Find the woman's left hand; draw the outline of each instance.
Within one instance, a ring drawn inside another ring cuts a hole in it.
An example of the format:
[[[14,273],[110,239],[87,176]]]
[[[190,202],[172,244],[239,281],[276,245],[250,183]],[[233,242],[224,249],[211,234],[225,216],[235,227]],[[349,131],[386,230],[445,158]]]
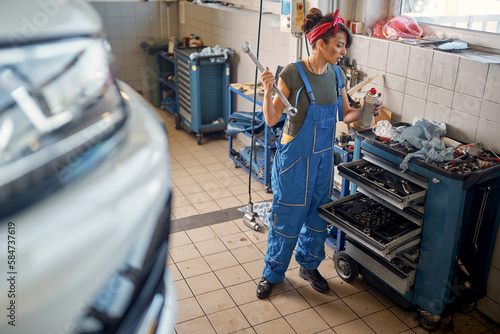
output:
[[[381,95],[379,92],[379,98],[375,104],[374,107],[373,113],[376,115],[378,115],[380,110],[382,107],[382,101],[380,101],[380,97]]]

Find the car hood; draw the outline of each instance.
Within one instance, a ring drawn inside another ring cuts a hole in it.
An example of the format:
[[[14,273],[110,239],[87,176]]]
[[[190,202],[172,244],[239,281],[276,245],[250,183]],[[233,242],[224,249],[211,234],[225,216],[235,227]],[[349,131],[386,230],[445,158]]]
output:
[[[76,36],[86,36],[99,34],[102,29],[102,22],[100,17],[90,5],[82,1],[76,0],[23,0],[19,1],[1,1],[0,6],[0,13],[2,13],[2,18],[0,21],[0,47],[14,46],[44,40],[57,39]]]

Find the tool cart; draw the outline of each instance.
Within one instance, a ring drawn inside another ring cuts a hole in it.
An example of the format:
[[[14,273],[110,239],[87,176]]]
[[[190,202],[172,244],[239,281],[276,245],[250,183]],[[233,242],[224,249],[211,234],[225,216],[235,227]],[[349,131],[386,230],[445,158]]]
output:
[[[197,142],[201,146],[203,139],[204,133],[226,130],[229,115],[227,103],[227,99],[230,71],[229,63],[230,57],[223,54],[217,55],[201,56],[197,55],[192,57],[195,53],[200,53],[204,47],[175,48],[176,66],[176,73],[177,93],[176,100],[179,112],[174,114],[174,124],[177,129],[183,126],[196,133]]]
[[[172,115],[178,112],[176,100],[177,90],[175,77],[177,77],[176,65],[176,61],[173,53],[168,53],[164,51],[157,52],[158,61],[157,59],[158,69],[158,80],[159,100],[157,105],[159,106],[161,110],[166,110]]]
[[[407,154],[403,146],[377,141],[372,130],[361,130],[356,134],[353,161],[339,166],[339,174],[356,185],[351,189],[358,191],[348,196],[320,207],[320,216],[344,232],[347,238],[345,251],[336,253],[334,259],[336,271],[344,281],[351,282],[361,273],[366,281],[380,289],[404,308],[414,308],[419,311],[420,326],[431,330],[439,326],[441,317],[451,313],[473,307],[477,300],[486,295],[486,285],[496,236],[500,219],[500,163],[476,170],[463,169],[456,172],[417,158],[410,160],[407,171],[402,172],[399,166]],[[410,125],[404,122],[393,126]]]

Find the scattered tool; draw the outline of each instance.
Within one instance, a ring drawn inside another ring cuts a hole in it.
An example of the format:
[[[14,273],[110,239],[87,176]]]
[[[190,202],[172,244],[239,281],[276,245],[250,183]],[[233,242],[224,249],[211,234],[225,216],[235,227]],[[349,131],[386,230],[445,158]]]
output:
[[[292,116],[296,115],[297,111],[297,109],[290,104],[290,103],[277,86],[275,82],[273,85],[273,89],[275,92],[280,98],[285,105],[286,107],[287,113],[288,113]],[[261,72],[265,72],[265,69],[259,61],[255,56],[251,50],[251,47],[249,42],[244,42],[246,43],[241,44],[242,50],[243,52],[248,54],[252,60],[256,65]]]
[[[249,201],[247,208],[248,212],[244,215],[243,220],[244,224],[253,230],[260,232],[261,230],[261,226],[262,222],[257,222],[258,218],[254,212],[253,209],[253,203]]]

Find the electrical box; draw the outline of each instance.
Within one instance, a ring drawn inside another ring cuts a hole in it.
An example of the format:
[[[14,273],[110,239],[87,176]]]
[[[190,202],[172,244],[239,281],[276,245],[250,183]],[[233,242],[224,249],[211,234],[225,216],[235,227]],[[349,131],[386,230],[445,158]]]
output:
[[[295,33],[302,32],[301,27],[301,23],[304,16],[303,0],[281,0],[280,30],[284,32]]]

